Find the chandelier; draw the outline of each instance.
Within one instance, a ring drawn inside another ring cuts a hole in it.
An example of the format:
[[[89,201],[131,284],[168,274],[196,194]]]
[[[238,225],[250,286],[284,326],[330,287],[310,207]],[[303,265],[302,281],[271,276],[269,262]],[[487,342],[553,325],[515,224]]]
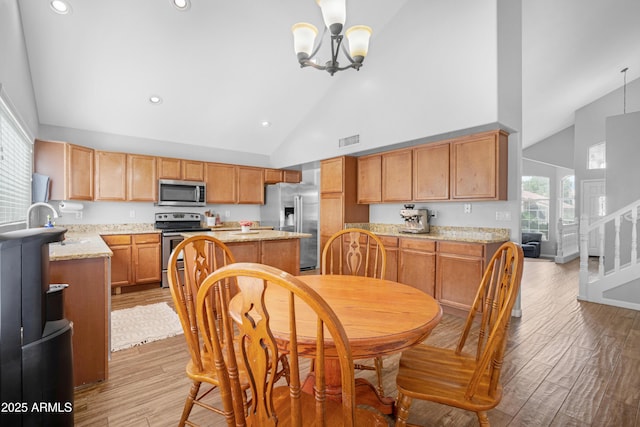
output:
[[[294,48],[301,68],[309,66],[321,70],[325,70],[333,76],[335,72],[353,68],[357,70],[362,66],[368,50],[369,41],[372,31],[370,27],[363,25],[358,25],[348,28],[343,36],[342,32],[346,17],[346,9],[345,0],[315,0],[321,9],[325,26],[319,42],[314,48],[316,38],[318,31],[314,25],[307,23],[297,23],[292,28],[294,39]],[[322,45],[322,41],[328,29],[330,31],[331,45],[331,59],[323,65],[319,65],[315,60],[315,56]],[[349,62],[346,66],[341,67],[337,59],[341,47],[344,54]],[[348,41],[349,49],[342,43],[345,35]]]

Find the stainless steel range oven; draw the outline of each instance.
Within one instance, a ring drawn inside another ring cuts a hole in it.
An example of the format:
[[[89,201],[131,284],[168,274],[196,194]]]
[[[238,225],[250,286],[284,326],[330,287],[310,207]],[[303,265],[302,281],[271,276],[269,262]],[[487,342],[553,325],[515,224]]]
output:
[[[184,239],[182,235],[183,232],[200,231],[210,231],[210,229],[202,226],[202,214],[196,213],[174,212],[168,213],[155,213],[155,228],[162,230],[162,287],[166,288],[169,286],[167,276],[168,261],[171,254],[177,245]],[[183,265],[182,258],[180,255],[178,265],[179,270],[183,270]]]

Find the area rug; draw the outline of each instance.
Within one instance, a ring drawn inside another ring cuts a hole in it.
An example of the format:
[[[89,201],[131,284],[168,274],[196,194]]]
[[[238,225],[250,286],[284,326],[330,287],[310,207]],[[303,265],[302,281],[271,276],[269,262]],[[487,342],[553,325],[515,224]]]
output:
[[[183,333],[183,331],[177,313],[165,302],[113,311],[111,314],[111,351],[113,352],[168,338]]]

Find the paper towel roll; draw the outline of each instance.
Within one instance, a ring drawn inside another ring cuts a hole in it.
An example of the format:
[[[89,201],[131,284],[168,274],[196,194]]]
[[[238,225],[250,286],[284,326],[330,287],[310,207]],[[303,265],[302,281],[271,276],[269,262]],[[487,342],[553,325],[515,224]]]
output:
[[[77,212],[82,211],[84,207],[82,203],[73,202],[65,201],[61,201],[59,204],[59,208],[61,213],[70,212]]]

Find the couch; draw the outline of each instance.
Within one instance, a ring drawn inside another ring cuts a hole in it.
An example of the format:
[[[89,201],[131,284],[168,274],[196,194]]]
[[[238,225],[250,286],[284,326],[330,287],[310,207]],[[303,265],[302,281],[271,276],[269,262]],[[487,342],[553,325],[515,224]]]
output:
[[[540,256],[542,233],[536,232],[523,232],[521,238],[521,244],[523,251],[525,257],[537,258]]]

